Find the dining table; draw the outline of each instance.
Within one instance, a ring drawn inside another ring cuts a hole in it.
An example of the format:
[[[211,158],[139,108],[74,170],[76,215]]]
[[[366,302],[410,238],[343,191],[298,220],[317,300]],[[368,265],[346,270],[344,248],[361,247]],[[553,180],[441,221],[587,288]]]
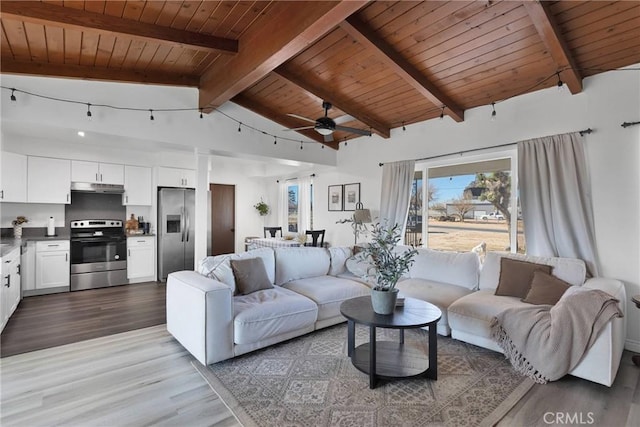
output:
[[[266,238],[257,238],[251,239],[248,243],[248,248],[249,250],[266,247],[276,248],[283,247],[298,247],[302,246],[300,242],[296,239],[287,239],[279,237],[274,238],[270,237]]]

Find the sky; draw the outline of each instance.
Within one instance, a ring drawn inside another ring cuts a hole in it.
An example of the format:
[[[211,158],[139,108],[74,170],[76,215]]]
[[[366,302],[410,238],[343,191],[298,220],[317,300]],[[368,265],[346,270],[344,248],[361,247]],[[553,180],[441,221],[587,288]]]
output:
[[[437,178],[433,178],[428,181],[431,185],[436,187],[437,191],[433,202],[438,203],[449,201],[461,197],[463,191],[468,185],[471,182],[475,179],[475,175],[461,175],[457,176]]]

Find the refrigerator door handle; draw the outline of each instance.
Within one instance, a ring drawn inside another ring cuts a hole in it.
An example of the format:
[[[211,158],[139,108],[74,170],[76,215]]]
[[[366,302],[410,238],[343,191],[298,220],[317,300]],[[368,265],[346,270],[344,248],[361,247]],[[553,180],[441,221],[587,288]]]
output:
[[[183,206],[181,209],[181,241],[184,242],[185,240],[185,210]]]
[[[185,226],[186,240],[184,241],[188,242],[189,240],[190,219],[190,214],[189,212],[185,207],[186,224]]]

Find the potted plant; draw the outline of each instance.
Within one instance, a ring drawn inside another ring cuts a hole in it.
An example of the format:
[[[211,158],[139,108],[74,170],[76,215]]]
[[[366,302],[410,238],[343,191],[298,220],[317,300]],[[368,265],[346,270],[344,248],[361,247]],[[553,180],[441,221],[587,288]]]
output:
[[[401,238],[401,227],[397,224],[389,228],[376,222],[371,229],[372,241],[355,256],[370,263],[366,275],[367,279],[373,281],[374,285],[372,289],[372,303],[374,311],[379,314],[393,314],[398,292],[396,285],[401,276],[408,271],[414,261],[417,250],[413,249],[401,251],[395,249]]]
[[[264,216],[268,215],[270,210],[268,205],[261,199],[258,203],[254,205],[254,207],[258,212],[260,216]]]
[[[27,218],[23,216],[18,216],[15,220],[11,221],[14,228],[14,237],[18,239],[22,238],[22,230],[23,224],[28,222]]]

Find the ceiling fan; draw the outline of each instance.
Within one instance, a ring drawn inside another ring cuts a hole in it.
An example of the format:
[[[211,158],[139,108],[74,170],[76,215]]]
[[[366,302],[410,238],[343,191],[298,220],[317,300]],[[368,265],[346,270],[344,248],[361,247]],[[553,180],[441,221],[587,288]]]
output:
[[[362,135],[371,136],[371,132],[367,130],[363,130],[350,127],[342,126],[339,124],[354,120],[354,118],[348,115],[333,119],[328,116],[328,110],[332,108],[332,104],[326,101],[323,101],[322,106],[324,110],[324,116],[314,120],[295,114],[286,114],[289,116],[309,122],[314,123],[314,125],[287,129],[288,130],[296,130],[313,129],[324,137],[324,142],[330,142],[334,141],[333,134],[334,131],[343,131]]]

